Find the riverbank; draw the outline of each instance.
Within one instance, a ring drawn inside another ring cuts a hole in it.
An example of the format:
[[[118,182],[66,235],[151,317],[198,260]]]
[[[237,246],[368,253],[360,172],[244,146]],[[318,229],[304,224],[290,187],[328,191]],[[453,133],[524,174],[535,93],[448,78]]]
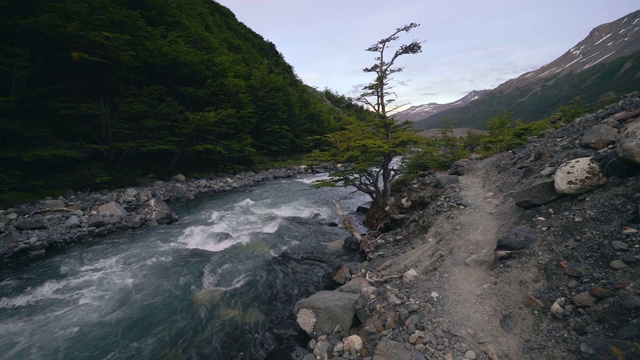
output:
[[[640,274],[640,211],[638,205],[640,190],[640,156],[634,160],[628,156],[630,149],[640,150],[636,129],[640,128],[640,95],[636,93],[594,114],[586,115],[561,128],[530,139],[527,145],[477,162],[464,160],[456,169],[459,176],[443,175],[418,179],[396,198],[395,204],[411,204],[404,209],[402,226],[388,233],[372,237],[374,258],[355,267],[345,265],[333,277],[345,283],[331,294],[322,292],[300,302],[294,309],[300,326],[314,338],[306,347],[291,355],[291,359],[371,359],[375,360],[456,359],[640,359],[640,297],[637,292]],[[330,322],[340,308],[339,321]],[[327,303],[332,304],[332,310],[325,309]]]
[[[171,202],[181,202],[220,192],[246,190],[257,184],[265,181],[295,177],[305,172],[305,167],[291,167],[282,169],[274,169],[257,172],[245,172],[230,176],[216,176],[198,179],[191,179],[178,174],[169,181],[157,181],[147,186],[142,186],[88,193],[76,192],[53,199],[49,198],[0,211],[0,268],[44,257],[51,252],[62,250],[77,243],[85,242],[120,231],[131,231],[150,226],[169,224],[178,220],[177,216],[170,206]]]

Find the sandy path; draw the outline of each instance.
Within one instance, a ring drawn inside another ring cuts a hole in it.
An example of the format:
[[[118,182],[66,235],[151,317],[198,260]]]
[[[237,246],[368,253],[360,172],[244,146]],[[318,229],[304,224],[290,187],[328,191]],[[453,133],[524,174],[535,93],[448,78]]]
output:
[[[465,339],[465,343],[478,354],[478,359],[525,359],[522,349],[524,341],[532,331],[532,317],[529,309],[525,308],[525,301],[536,274],[531,268],[509,268],[508,272],[504,271],[501,264],[493,260],[497,237],[509,227],[515,205],[503,203],[498,196],[488,191],[483,184],[486,176],[482,168],[478,168],[471,174],[460,177],[460,192],[468,206],[443,219],[438,220],[419,241],[420,245],[397,260],[405,268],[414,268],[420,273],[426,274],[427,280],[415,288],[421,298],[433,297],[435,291],[438,296],[434,306],[438,316],[445,319],[449,332]]]

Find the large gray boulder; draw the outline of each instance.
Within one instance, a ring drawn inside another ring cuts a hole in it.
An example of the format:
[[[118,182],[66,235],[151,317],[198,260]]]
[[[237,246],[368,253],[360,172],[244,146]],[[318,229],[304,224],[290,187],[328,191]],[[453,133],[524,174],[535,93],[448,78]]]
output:
[[[127,215],[127,211],[121,206],[117,203],[113,201],[99,206],[96,210],[97,215],[101,216],[112,217],[118,217],[122,218]]]
[[[606,124],[598,124],[586,130],[580,140],[580,145],[584,147],[592,147],[597,149],[601,149],[605,147],[609,144],[615,141],[618,134],[618,130]]]
[[[158,224],[169,224],[174,222],[178,220],[178,217],[172,209],[163,201],[157,198],[152,198],[139,209],[137,213],[150,221],[154,221]]]
[[[303,300],[298,301],[294,308],[298,323],[304,331],[313,337],[325,334],[332,334],[338,324],[346,332],[352,327],[355,313],[355,309],[354,304],[359,295],[344,292],[332,291],[320,291]]]
[[[593,190],[605,184],[607,179],[602,173],[599,166],[588,157],[584,157],[568,161],[562,164],[557,170],[554,176],[554,185],[556,192],[560,194],[575,195],[585,193]]]
[[[112,201],[112,202],[107,203],[100,206],[95,209],[96,213],[96,216],[92,216],[90,222],[93,222],[95,224],[89,226],[99,227],[103,226],[107,224],[116,224],[120,222],[125,220],[128,214],[126,210],[121,206],[117,203]]]
[[[513,193],[513,197],[517,206],[524,208],[529,208],[544,205],[558,198],[560,195],[556,192],[553,179],[546,179]]]
[[[636,164],[640,164],[640,121],[635,121],[625,127],[618,137],[617,151],[621,158]]]
[[[394,341],[386,337],[383,337],[374,350],[373,360],[412,360],[413,358],[412,352],[405,347],[405,343]]]

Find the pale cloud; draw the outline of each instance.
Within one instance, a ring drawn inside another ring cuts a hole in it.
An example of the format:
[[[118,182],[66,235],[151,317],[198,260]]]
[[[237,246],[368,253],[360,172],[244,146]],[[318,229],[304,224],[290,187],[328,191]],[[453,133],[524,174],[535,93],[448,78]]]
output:
[[[363,73],[362,69],[373,64],[375,54],[363,50],[405,23],[418,22],[421,26],[402,36],[398,44],[415,40],[425,41],[422,54],[405,56],[397,61],[404,71],[395,75],[398,103],[410,102],[414,105],[431,102],[448,103],[471,91],[494,87],[507,80],[536,69],[560,56],[586,36],[592,28],[604,23],[614,21],[639,8],[637,0],[596,1],[592,0],[521,0],[509,2],[502,0],[461,0],[454,2],[433,2],[409,0],[396,0],[393,5],[379,6],[370,0],[327,0],[316,2],[293,0],[219,0],[218,2],[230,8],[242,22],[267,39],[273,42],[306,84],[320,89],[329,88],[352,97],[360,95],[363,86],[373,80],[372,74]]]

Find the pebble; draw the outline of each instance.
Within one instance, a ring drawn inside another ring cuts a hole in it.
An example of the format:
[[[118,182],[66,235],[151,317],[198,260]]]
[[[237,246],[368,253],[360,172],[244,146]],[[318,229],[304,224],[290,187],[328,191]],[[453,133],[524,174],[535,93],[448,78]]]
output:
[[[576,305],[582,307],[591,307],[595,305],[596,298],[592,296],[589,292],[582,292],[573,297],[573,300]]]
[[[475,360],[477,357],[476,353],[474,351],[468,350],[464,355],[464,359],[471,360]]]
[[[621,269],[626,268],[629,266],[623,261],[618,259],[610,262],[610,267],[614,269]]]
[[[404,273],[403,277],[403,281],[405,284],[408,283],[412,282],[414,280],[418,277],[418,274],[415,269],[411,269]]]
[[[625,243],[621,241],[613,241],[612,244],[613,248],[617,250],[627,251],[628,249],[628,245]]]

